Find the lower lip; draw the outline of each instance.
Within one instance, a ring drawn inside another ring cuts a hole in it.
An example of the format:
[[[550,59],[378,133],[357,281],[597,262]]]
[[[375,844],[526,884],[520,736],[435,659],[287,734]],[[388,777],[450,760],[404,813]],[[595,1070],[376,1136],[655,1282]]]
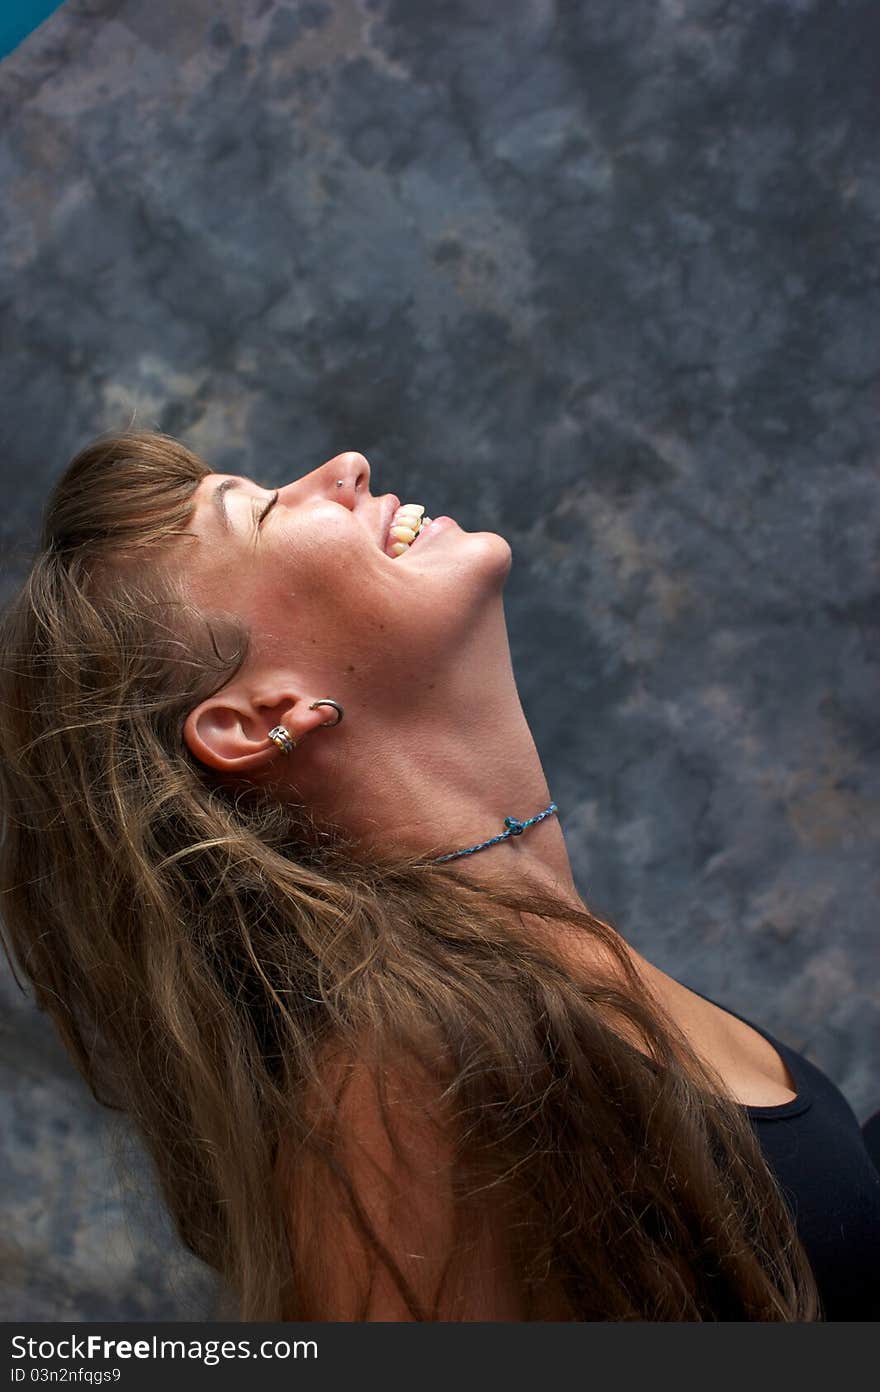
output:
[[[451,517],[447,515],[443,515],[433,518],[429,524],[421,529],[405,552],[401,553],[395,560],[403,560],[405,556],[411,553],[415,547],[422,548],[430,537],[436,533],[446,530],[450,525],[458,527],[458,523]]]
[[[444,530],[450,525],[458,526],[454,518],[446,515],[442,515],[432,519],[430,523],[418,533],[412,545],[422,541],[436,532]]]

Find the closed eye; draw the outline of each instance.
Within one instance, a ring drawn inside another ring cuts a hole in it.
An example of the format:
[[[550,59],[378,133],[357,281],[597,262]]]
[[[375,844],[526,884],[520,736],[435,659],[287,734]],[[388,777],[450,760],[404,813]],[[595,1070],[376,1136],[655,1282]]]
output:
[[[277,501],[278,499],[280,490],[276,490],[275,494],[270,500],[266,507],[260,515],[258,523],[260,526],[270,510]]]

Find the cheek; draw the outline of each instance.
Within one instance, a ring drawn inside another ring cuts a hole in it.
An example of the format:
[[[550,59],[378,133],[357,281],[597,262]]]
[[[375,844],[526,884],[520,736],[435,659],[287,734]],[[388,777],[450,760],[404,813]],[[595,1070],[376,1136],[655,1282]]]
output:
[[[249,627],[254,651],[290,652],[291,641],[299,641],[312,652],[324,647],[348,646],[359,627],[375,631],[379,578],[367,563],[370,558],[352,545],[351,534],[327,524],[321,529],[326,540],[317,535],[315,527],[278,530],[255,555],[223,559],[192,586],[192,599],[206,610],[232,612]]]

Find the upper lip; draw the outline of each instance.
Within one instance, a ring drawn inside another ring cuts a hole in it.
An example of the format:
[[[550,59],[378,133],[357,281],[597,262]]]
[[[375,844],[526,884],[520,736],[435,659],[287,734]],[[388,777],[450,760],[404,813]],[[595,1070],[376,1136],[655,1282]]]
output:
[[[389,498],[387,510],[385,514],[379,544],[381,549],[385,549],[393,515],[400,506],[400,499],[395,495],[391,494]]]

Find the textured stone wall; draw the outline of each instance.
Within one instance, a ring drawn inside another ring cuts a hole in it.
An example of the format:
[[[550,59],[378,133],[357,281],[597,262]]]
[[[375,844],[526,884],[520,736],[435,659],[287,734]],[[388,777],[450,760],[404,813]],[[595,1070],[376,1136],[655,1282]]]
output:
[[[214,465],[273,487],[350,447],[370,458],[374,484],[508,537],[515,553],[505,599],[516,672],[583,895],[657,965],[802,1049],[839,1084],[861,1120],[880,1105],[880,990],[877,971],[878,811],[878,419],[880,372],[876,59],[880,14],[874,0],[772,0],[740,6],[717,0],[418,0],[186,0],[69,0],[0,65],[0,294],[4,595],[20,577],[49,485],[74,451],[100,431],[132,424],[176,433]],[[212,1311],[213,1280],[173,1239],[134,1139],[85,1094],[49,1028],[5,974],[2,986],[2,1315],[8,1318],[204,1318]]]

